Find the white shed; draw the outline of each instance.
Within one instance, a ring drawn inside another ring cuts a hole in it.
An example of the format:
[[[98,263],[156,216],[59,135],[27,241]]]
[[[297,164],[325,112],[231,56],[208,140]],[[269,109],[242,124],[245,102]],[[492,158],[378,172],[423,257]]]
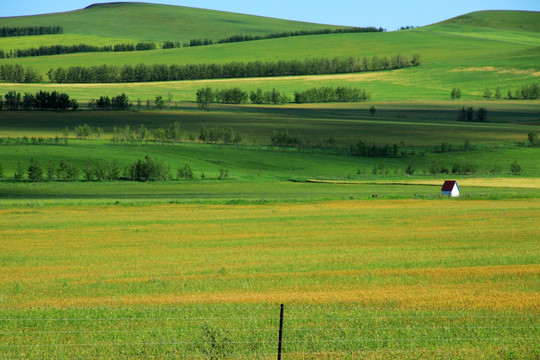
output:
[[[443,196],[458,197],[459,197],[460,193],[460,189],[458,184],[457,181],[453,180],[448,180],[444,182],[444,183],[441,190]]]

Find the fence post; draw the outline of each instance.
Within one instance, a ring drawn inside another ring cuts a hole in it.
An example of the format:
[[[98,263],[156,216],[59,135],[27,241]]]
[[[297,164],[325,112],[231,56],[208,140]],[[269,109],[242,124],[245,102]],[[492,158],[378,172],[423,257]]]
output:
[[[284,308],[284,304],[281,304],[280,311],[280,315],[279,334],[278,351],[278,355],[277,360],[281,360],[282,350],[282,344],[283,326]]]

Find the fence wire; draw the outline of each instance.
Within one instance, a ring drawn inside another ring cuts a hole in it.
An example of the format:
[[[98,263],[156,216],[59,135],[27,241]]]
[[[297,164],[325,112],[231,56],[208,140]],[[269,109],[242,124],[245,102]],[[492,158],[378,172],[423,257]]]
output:
[[[277,359],[279,323],[279,305],[252,305],[188,305],[135,308],[50,308],[12,309],[0,308],[0,360],[23,359],[181,359]],[[540,309],[436,309],[374,308],[338,305],[286,305],[283,324],[282,359],[307,359],[406,358],[436,355],[437,358],[450,359],[464,353],[471,357],[501,357],[507,352],[513,356],[526,359],[540,357]]]

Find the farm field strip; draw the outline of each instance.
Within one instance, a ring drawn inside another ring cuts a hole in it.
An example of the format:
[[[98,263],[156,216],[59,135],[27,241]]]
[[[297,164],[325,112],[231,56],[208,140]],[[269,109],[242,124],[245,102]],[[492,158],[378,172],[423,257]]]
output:
[[[85,206],[54,205],[43,208],[20,206],[0,209],[0,350],[6,358],[42,359],[84,357],[115,358],[203,358],[220,357],[266,359],[275,358],[280,303],[285,303],[285,331],[283,353],[287,358],[409,358],[427,355],[446,360],[465,355],[485,360],[511,352],[518,359],[534,358],[540,336],[540,251],[537,236],[540,208],[539,199],[486,201],[433,201],[411,200],[337,201],[312,203],[241,205],[143,205],[124,207],[115,205]]]
[[[536,229],[540,205],[537,199],[523,200],[436,202],[404,200],[357,201],[297,204],[239,205],[170,205],[130,207],[104,206],[100,209],[84,207],[11,208],[0,210],[3,263],[0,288],[4,296],[3,306],[56,306],[170,304],[196,301],[225,302],[276,302],[280,301],[327,302],[333,300],[378,305],[396,301],[402,306],[439,307],[503,308],[508,307],[535,308],[539,306],[536,285],[539,274]],[[440,223],[440,218],[452,218],[452,225]]]

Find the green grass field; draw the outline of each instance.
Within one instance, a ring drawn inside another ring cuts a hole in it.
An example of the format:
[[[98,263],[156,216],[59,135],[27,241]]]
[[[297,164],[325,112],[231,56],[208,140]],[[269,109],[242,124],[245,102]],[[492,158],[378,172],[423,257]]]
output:
[[[161,358],[206,359],[276,359],[280,303],[285,303],[283,356],[287,359],[540,359],[540,267],[538,231],[540,220],[540,148],[527,145],[527,133],[540,133],[539,100],[482,99],[484,88],[510,90],[539,81],[540,13],[488,11],[468,14],[431,26],[398,32],[307,36],[202,47],[130,53],[99,53],[0,60],[0,64],[24,64],[44,72],[55,66],[154,63],[177,64],[407,54],[420,53],[424,64],[416,68],[361,74],[123,84],[0,84],[0,94],[58,90],[80,101],[82,109],[74,112],[0,111],[0,334],[0,359],[138,359]],[[113,4],[68,13],[0,19],[0,25],[63,25],[66,34],[0,39],[1,49],[84,42],[97,45],[143,41],[185,41],[196,37],[217,39],[236,34],[263,34],[287,30],[320,29],[326,26],[188,8],[140,4]],[[211,105],[209,112],[197,110],[194,93],[204,85],[219,89],[237,86],[247,91],[276,88],[291,97],[294,91],[323,86],[363,87],[373,96],[370,102],[354,104]],[[122,169],[147,154],[170,167],[172,179],[159,182],[99,181],[59,181],[29,182],[26,172],[32,157],[45,166],[69,159],[82,171],[88,161],[117,160]],[[181,123],[181,143],[113,145],[110,140],[114,127],[163,129],[175,122]],[[133,103],[172,95],[164,110],[86,111],[89,99],[126,93]],[[201,144],[197,139],[202,126],[233,129],[243,136],[240,145]],[[394,158],[350,156],[350,146],[361,140],[369,144],[398,144],[401,153]],[[311,145],[301,149],[270,147],[273,130],[286,130]],[[457,122],[458,109],[470,106],[488,108],[488,123]],[[68,145],[17,145],[15,138],[61,137],[66,126],[70,128]],[[75,140],[74,127],[84,124],[105,129],[100,139]],[[430,174],[431,165],[451,167],[466,163],[475,169],[471,174]],[[463,192],[458,200],[441,197],[441,184],[448,179],[457,179]],[[194,171],[194,181],[176,180],[176,170],[188,162]],[[451,102],[450,90],[460,86],[464,98]],[[24,167],[24,181],[13,180],[19,161]],[[331,138],[335,144],[327,150],[313,147]],[[452,144],[453,152],[435,151],[443,142]],[[219,180],[220,168],[229,169],[229,178]],[[519,163],[522,173],[513,175],[510,164]]]
[[[291,95],[294,91],[316,86],[336,86],[343,85],[365,87],[376,101],[391,100],[435,100],[448,99],[450,90],[455,87],[461,87],[465,99],[481,99],[484,89],[502,87],[504,97],[510,88],[513,92],[519,86],[537,81],[540,75],[537,59],[540,44],[536,24],[539,18],[538,13],[502,12],[478,12],[437,24],[412,30],[395,32],[318,35],[188,48],[124,53],[94,53],[15,59],[1,59],[0,64],[21,64],[32,67],[44,74],[50,69],[62,66],[87,66],[103,64],[116,65],[145,63],[158,64],[226,63],[233,61],[269,61],[326,57],[351,57],[393,56],[399,53],[409,55],[420,53],[424,65],[415,68],[375,73],[288,78],[253,79],[139,84],[48,85],[0,84],[0,94],[13,89],[23,92],[32,89],[41,88],[61,90],[82,101],[114,92],[127,92],[132,99],[148,99],[170,91],[178,101],[193,101],[196,89],[208,84],[218,88],[237,86],[247,89],[261,88],[268,89],[275,87]],[[105,36],[103,44],[119,41],[112,38],[136,38],[133,33],[129,35],[103,26],[103,33],[83,32],[89,36]],[[12,48],[14,39],[0,39],[0,48]],[[61,14],[53,16],[68,18],[88,15],[83,11],[70,14]],[[216,21],[233,15],[218,12],[208,16]],[[22,24],[29,19],[1,19],[0,24],[17,21]],[[79,36],[67,31],[67,35],[54,35],[68,39]],[[53,36],[39,37],[35,40],[48,43]],[[237,23],[229,22],[237,26],[232,33],[245,33]],[[165,10],[160,7],[148,5],[158,13]],[[142,11],[136,5],[128,5],[134,8],[129,11]],[[207,29],[199,28],[199,34],[207,34]],[[196,9],[177,8],[179,12]],[[89,38],[88,42],[95,43],[96,38]],[[165,36],[158,40],[171,40]],[[112,8],[111,14],[120,9]],[[295,30],[294,26],[283,28]],[[266,32],[273,32],[270,26]],[[98,8],[91,11],[104,11]]]
[[[140,41],[178,41],[183,42],[198,38],[208,38],[216,40],[239,34],[266,34],[286,31],[309,30],[318,30],[328,28],[340,28],[335,26],[284,20],[216,11],[195,8],[139,3],[118,3],[114,4],[98,4],[87,8],[71,12],[22,17],[4,18],[0,19],[0,26],[17,26],[58,25],[62,26],[65,34],[75,34],[125,38]],[[70,41],[62,42],[62,35],[58,35],[60,44],[70,44]]]

